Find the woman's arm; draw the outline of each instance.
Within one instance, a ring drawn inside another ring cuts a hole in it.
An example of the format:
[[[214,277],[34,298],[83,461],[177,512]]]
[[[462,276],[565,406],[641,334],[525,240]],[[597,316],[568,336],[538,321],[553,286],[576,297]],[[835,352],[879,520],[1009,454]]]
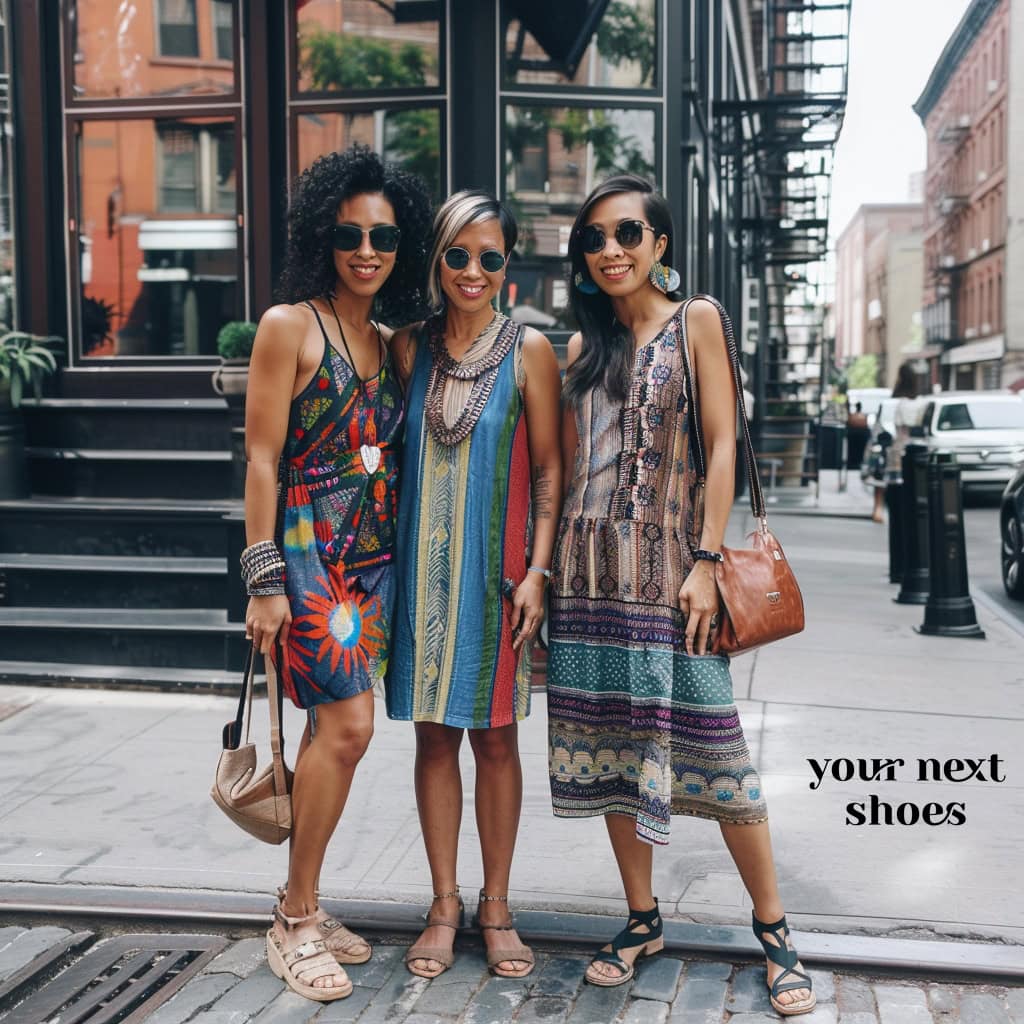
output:
[[[564,501],[571,483],[579,439],[574,408],[563,404],[561,420],[562,484],[562,500]],[[582,335],[578,331],[569,338],[567,349],[567,371],[580,355],[582,347]]]
[[[530,565],[545,569],[550,568],[560,509],[562,489],[562,459],[560,449],[560,400],[561,382],[558,363],[548,338],[528,327],[523,343],[522,356],[525,375],[524,397],[532,477],[533,543]],[[543,594],[546,578],[542,573],[528,571],[525,578],[516,590],[513,600],[512,628],[519,631],[513,643],[516,651],[536,634],[543,619]]]
[[[403,391],[407,390],[415,360],[418,334],[421,324],[417,323],[396,330],[390,335],[389,345],[393,362],[396,368]]]
[[[261,319],[254,343],[247,384],[245,437],[247,467],[245,488],[246,545],[274,540],[276,522],[278,469],[285,438],[302,341],[308,323],[301,311],[291,306],[275,306],[268,310]],[[291,615],[287,596],[250,597],[246,617],[246,633],[264,654],[269,652],[274,640],[280,632],[282,644],[286,642]]]
[[[737,403],[731,365],[719,313],[715,306],[704,300],[696,300],[687,308],[687,332],[700,402],[701,424],[705,453],[704,521],[700,541],[701,549],[718,552],[721,548],[734,497],[734,468],[736,453],[736,417]],[[707,649],[712,617],[719,613],[719,598],[712,561],[698,560],[680,590],[678,603],[686,618],[686,649],[689,654],[703,654]]]

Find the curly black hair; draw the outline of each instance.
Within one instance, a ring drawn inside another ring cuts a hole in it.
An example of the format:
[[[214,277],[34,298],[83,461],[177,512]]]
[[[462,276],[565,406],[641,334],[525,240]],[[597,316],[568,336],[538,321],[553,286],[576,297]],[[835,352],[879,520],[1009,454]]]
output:
[[[424,293],[427,247],[432,221],[431,199],[427,186],[419,177],[383,160],[366,145],[356,144],[346,150],[323,155],[295,179],[288,214],[288,244],[278,289],[280,301],[294,303],[334,294],[337,278],[334,260],[333,233],[338,207],[344,199],[357,195],[380,192],[391,203],[402,234],[393,270],[375,298],[374,316],[391,326],[400,326],[422,318],[428,309]]]

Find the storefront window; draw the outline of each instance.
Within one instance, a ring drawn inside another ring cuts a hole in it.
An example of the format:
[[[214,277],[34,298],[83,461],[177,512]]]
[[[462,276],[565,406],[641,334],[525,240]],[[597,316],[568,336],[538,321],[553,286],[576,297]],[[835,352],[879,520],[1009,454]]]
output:
[[[298,92],[319,93],[431,88],[440,85],[441,17],[442,2],[430,3],[396,0],[382,3],[377,0],[295,0]]]
[[[438,107],[406,107],[398,109],[304,113],[297,118],[297,140],[299,170],[309,166],[317,157],[326,153],[340,151],[357,142],[368,145],[387,159],[399,163],[409,171],[419,174],[438,196],[441,192],[441,115]]]
[[[77,124],[78,281],[81,293],[81,356],[214,356],[216,335],[222,323],[237,317],[240,300],[236,180],[236,124],[234,118],[175,118],[157,119],[85,120]]]
[[[208,97],[235,93],[236,81],[233,59],[236,4],[222,0],[123,0],[117,3],[82,0],[69,4],[70,35],[73,48],[73,90],[75,99],[173,97]]]
[[[515,260],[510,267],[510,298],[516,318],[545,328],[570,328],[566,257],[571,227],[583,199],[599,181],[617,172],[634,172],[656,182],[656,115],[654,109],[619,109],[508,104],[505,115],[505,195],[516,213],[521,233]]]
[[[6,0],[0,0],[0,323],[15,326],[14,268],[15,264],[13,212],[13,172],[11,151],[13,131],[10,88],[10,77],[8,21]]]
[[[561,0],[556,5],[547,0],[504,0],[502,7],[505,30],[505,86],[583,86],[604,89],[653,89],[656,84],[658,43],[657,0]]]

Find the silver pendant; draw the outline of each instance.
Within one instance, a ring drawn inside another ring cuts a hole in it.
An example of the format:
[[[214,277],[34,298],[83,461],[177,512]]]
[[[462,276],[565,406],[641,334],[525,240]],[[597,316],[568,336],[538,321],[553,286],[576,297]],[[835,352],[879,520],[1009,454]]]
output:
[[[380,447],[363,444],[360,448],[360,457],[367,474],[372,476],[377,470],[380,464],[382,453]]]

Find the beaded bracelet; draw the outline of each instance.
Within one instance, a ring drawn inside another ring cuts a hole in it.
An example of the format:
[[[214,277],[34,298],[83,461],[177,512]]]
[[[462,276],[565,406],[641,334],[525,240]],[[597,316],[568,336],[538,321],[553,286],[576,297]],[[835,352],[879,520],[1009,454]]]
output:
[[[285,593],[284,576],[286,565],[282,556],[275,543],[269,540],[258,542],[246,548],[240,556],[242,575],[249,596],[272,596]]]

